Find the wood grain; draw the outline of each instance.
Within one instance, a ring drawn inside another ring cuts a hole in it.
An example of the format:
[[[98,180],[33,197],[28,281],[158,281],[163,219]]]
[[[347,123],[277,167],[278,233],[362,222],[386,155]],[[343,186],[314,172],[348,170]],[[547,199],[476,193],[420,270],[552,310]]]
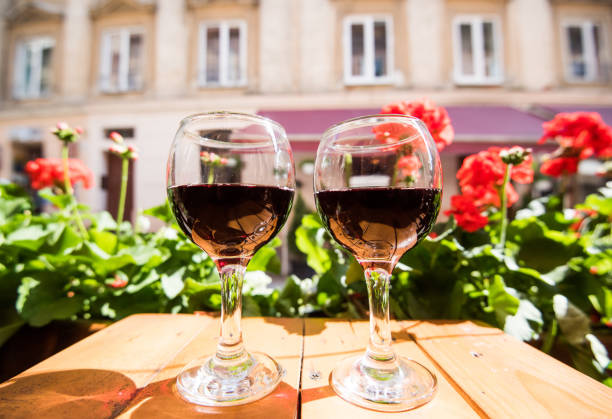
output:
[[[104,418],[112,416],[121,411],[134,396],[139,388],[147,385],[183,346],[211,322],[211,318],[185,315],[136,315],[120,321],[53,356],[0,385],[0,418],[40,417],[49,418],[84,417],[91,418]]]
[[[612,390],[583,374],[536,349],[503,333],[489,334],[475,328],[463,331],[447,322],[421,322],[416,329],[413,323],[405,323],[406,329],[415,334],[418,343],[452,379],[460,389],[490,417],[542,417],[597,418],[612,417]]]
[[[303,319],[245,318],[242,322],[244,339],[248,350],[264,352],[276,359],[288,371],[276,390],[264,399],[245,405],[220,408],[197,406],[182,400],[176,392],[175,384],[176,376],[188,362],[203,355],[214,352],[218,339],[219,329],[218,319],[213,319],[214,323],[205,329],[176,356],[155,378],[152,382],[137,395],[120,417],[143,418],[181,418],[200,417],[204,414],[215,417],[248,419],[253,418],[296,418],[298,414],[298,401],[299,375],[301,364]]]
[[[184,402],[175,392],[175,376],[190,360],[215,350],[220,319],[208,316],[150,314],[129,317],[87,338],[0,385],[0,418],[35,417],[54,418],[75,417],[186,418],[200,416],[231,418],[289,418],[320,419],[342,415],[355,419],[387,416],[402,417],[547,417],[596,418],[611,417],[612,390],[535,349],[489,326],[467,321],[426,321],[392,322],[394,347],[399,354],[416,360],[432,370],[438,376],[438,394],[429,404],[407,412],[384,414],[357,407],[339,398],[329,384],[330,373],[340,359],[364,352],[368,336],[368,322],[327,319],[305,319],[247,318],[242,321],[248,350],[267,352],[288,370],[283,381],[272,395],[251,404],[227,408],[203,408]]]
[[[329,383],[330,374],[337,362],[346,357],[365,351],[369,330],[368,322],[324,319],[307,319],[305,326],[304,355],[302,377],[302,419],[319,419],[329,417],[330,412],[342,412],[342,415],[353,419],[383,417],[389,417],[389,413],[376,412],[355,406],[337,397]],[[414,410],[398,413],[392,413],[393,417],[450,417],[457,418],[479,416],[470,406],[453,388],[399,325],[395,322],[393,326],[394,348],[397,353],[420,362],[436,374],[438,381],[438,392],[431,402]]]

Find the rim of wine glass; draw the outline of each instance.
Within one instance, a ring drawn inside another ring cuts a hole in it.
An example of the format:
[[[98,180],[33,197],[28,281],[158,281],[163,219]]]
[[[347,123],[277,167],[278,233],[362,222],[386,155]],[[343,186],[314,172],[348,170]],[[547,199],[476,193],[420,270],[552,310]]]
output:
[[[225,111],[211,111],[192,114],[185,117],[180,121],[180,127],[183,128],[188,124],[195,121],[206,119],[220,119],[232,117],[238,120],[249,121],[263,125],[274,127],[282,134],[282,138],[290,145],[286,132],[283,126],[277,122],[269,118],[259,115],[241,112]],[[242,147],[249,148],[261,146],[269,146],[271,142],[268,137],[265,141],[244,143],[231,143],[231,147]],[[205,140],[208,143],[217,143],[224,147],[228,147],[228,143],[218,141],[203,137],[190,131],[186,131],[195,139]],[[273,139],[272,143],[276,143],[276,136],[271,136]]]
[[[397,142],[393,143],[394,147],[411,142],[420,137],[428,140],[428,131],[426,126],[423,121],[415,117],[401,114],[373,114],[371,115],[365,115],[349,119],[335,124],[328,128],[322,135],[319,147],[323,147],[329,138],[340,132],[365,126],[374,125],[370,120],[383,119],[392,120],[403,120],[400,122],[405,122],[410,121],[411,125],[416,125],[419,129],[419,134],[405,138]],[[383,149],[388,149],[390,145],[385,143],[364,145],[342,145],[334,144],[331,148],[343,150],[360,150]],[[386,120],[379,123],[388,123]]]

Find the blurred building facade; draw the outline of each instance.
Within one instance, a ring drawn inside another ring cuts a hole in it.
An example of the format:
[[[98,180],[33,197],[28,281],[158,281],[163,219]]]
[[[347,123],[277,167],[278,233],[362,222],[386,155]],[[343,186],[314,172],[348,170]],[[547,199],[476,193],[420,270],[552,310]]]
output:
[[[564,110],[597,110],[612,124],[612,0],[39,0],[0,0],[0,178],[25,182],[23,168],[26,161],[36,156],[59,157],[60,145],[48,131],[59,120],[85,129],[85,135],[74,151],[97,175],[93,189],[78,191],[81,199],[96,209],[115,209],[112,196],[118,185],[118,165],[107,153],[109,131],[119,131],[140,150],[140,157],[132,169],[132,212],[159,204],[165,197],[165,168],[168,149],[179,121],[188,114],[221,109],[263,114],[285,125],[295,152],[295,157],[306,200],[311,202],[311,164],[320,135],[327,126],[353,116],[375,112],[387,103],[427,97],[448,108],[457,133],[455,144],[443,151],[446,202],[457,188],[452,179],[463,156],[494,144],[534,145],[541,133],[541,122]]]

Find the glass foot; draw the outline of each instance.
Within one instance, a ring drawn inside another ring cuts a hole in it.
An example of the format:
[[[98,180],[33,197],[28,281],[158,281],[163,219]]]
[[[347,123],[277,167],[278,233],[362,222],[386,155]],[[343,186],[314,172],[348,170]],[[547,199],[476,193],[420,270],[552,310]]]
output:
[[[428,369],[416,362],[403,357],[398,357],[393,361],[382,362],[373,360],[366,355],[359,355],[342,360],[335,368],[332,373],[332,385],[337,394],[344,399],[359,406],[379,411],[402,411],[412,409],[427,403],[434,397],[437,387],[437,379]]]
[[[220,360],[213,355],[195,360],[189,363],[179,374],[176,381],[178,393],[187,401],[201,405],[212,406],[228,406],[249,403],[264,397],[273,391],[280,382],[285,372],[282,366],[266,354],[253,352],[234,360]]]

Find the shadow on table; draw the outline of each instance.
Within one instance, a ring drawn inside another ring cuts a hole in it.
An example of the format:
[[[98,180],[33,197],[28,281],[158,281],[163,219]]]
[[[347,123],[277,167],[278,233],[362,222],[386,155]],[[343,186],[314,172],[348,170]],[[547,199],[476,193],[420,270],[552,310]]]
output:
[[[77,418],[106,418],[111,417],[122,411],[135,394],[137,389],[133,381],[127,377],[114,371],[91,369],[78,369],[72,370],[50,372],[28,375],[11,379],[0,385],[0,418],[22,418],[26,417],[59,418],[73,417]]]
[[[134,402],[132,407],[126,410],[130,418],[136,419],[163,418],[183,418],[209,416],[222,418],[259,419],[293,418],[297,416],[297,390],[285,382],[281,382],[275,391],[261,400],[246,405],[219,407],[211,407],[194,405],[185,401],[178,395],[175,384],[176,377],[153,383],[143,389]]]

